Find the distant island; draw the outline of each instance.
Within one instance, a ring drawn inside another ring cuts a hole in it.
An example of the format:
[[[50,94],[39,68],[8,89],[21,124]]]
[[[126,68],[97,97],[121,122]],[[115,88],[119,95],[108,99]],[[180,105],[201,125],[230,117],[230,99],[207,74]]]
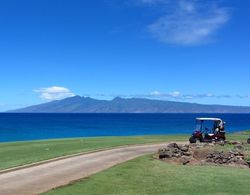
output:
[[[15,110],[7,111],[14,113],[250,113],[250,107],[238,106],[214,105],[207,105],[192,103],[169,101],[157,100],[141,98],[123,98],[117,97],[112,100],[99,100],[88,97],[75,96],[61,100],[58,100],[50,102],[19,109]]]

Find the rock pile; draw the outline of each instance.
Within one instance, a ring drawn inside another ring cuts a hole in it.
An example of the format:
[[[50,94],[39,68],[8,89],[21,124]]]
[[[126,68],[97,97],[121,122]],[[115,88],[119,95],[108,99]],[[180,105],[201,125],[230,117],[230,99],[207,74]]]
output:
[[[160,148],[158,152],[159,156],[159,159],[170,158],[180,158],[181,161],[184,165],[190,162],[190,158],[189,158],[192,154],[189,150],[189,145],[179,145],[175,143],[170,143],[172,144],[167,145],[167,147]]]
[[[226,144],[235,145],[239,145],[244,144],[242,142],[236,141],[225,141]]]
[[[215,151],[210,153],[206,156],[206,162],[209,163],[221,164],[232,165],[236,165],[249,166],[248,162],[245,160],[244,155],[244,154],[239,151],[231,151],[227,152],[219,151]]]
[[[230,151],[218,151],[213,149],[214,145],[204,144],[196,144],[184,145],[173,143],[159,149],[158,151],[158,155],[159,159],[167,160],[168,162],[172,162],[185,165],[190,163],[191,164],[209,164],[211,163],[221,165],[226,165],[244,167],[250,167],[250,162],[248,162],[243,153],[243,149],[244,149],[243,145],[239,144],[234,146],[234,148]]]

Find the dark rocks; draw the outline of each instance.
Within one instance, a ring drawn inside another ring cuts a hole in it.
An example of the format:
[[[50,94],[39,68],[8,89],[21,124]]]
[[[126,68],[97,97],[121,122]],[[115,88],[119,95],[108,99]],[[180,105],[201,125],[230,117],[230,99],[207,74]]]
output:
[[[241,142],[235,141],[230,141],[232,142],[228,142],[228,144],[237,145],[243,144]]]
[[[183,152],[183,155],[186,156],[191,156],[193,154],[191,152],[187,151],[188,152]]]
[[[174,143],[170,143],[167,147],[172,148],[178,148],[179,150],[179,148],[178,144]]]
[[[224,141],[218,141],[220,142],[215,142],[214,145],[218,145],[223,146],[227,143]]]
[[[190,158],[186,157],[187,156],[182,156],[181,159],[181,163],[184,165],[188,164],[190,162]]]
[[[206,162],[209,163],[220,164],[233,165],[233,164],[237,165],[241,165],[248,166],[248,164],[245,159],[244,156],[244,154],[238,151],[231,151],[227,152],[219,151],[214,151],[210,153],[206,156]]]
[[[196,148],[204,148],[209,147],[215,144],[211,143],[194,143],[189,145],[191,146],[189,147]]]
[[[217,151],[215,145],[218,144],[208,143],[197,143],[188,145],[184,145],[173,143],[159,149],[158,154],[159,159],[165,160],[169,162],[185,165],[190,164],[200,164],[204,165],[210,163],[208,164],[226,165],[240,167],[250,168],[250,162],[247,161],[247,157],[244,154],[245,146],[243,143],[237,142],[238,143],[232,142],[234,143],[225,143],[234,145],[233,149],[229,151],[225,150],[223,151]]]
[[[159,157],[160,159],[165,158],[171,158],[172,156],[172,152],[167,148],[160,148],[158,151]]]
[[[188,152],[189,148],[189,146],[187,145],[183,145],[185,146],[180,145],[179,148],[182,152]]]
[[[189,150],[189,145],[179,145],[175,143],[171,143],[165,147],[159,149],[158,154],[160,159],[171,158],[180,158],[182,163],[184,165],[190,162],[189,156],[191,156],[192,155],[190,151]]]
[[[235,145],[234,148],[236,150],[243,150],[244,149],[243,145],[239,144],[241,145]]]

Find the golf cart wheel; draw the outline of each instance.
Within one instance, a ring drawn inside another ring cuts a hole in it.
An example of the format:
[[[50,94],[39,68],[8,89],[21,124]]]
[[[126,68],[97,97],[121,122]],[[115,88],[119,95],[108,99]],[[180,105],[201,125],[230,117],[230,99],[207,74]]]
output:
[[[189,139],[189,142],[192,143],[196,143],[197,139],[196,141],[196,137],[195,139],[192,135]]]
[[[248,138],[247,143],[249,143],[250,145],[250,138]]]
[[[220,143],[221,142],[224,142],[225,140],[225,138],[219,138]]]
[[[200,143],[204,142],[204,139],[203,138],[199,138]]]

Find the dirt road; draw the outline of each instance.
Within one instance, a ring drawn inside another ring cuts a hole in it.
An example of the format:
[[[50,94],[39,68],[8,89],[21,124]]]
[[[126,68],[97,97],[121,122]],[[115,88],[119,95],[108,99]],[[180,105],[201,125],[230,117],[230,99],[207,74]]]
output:
[[[156,152],[160,146],[164,144],[153,144],[149,145],[145,145],[129,146],[97,152],[82,155],[68,158],[35,166],[13,171],[6,173],[0,174],[0,195],[31,195],[36,194],[47,191],[53,188],[60,186],[65,185],[73,181],[86,177],[115,165],[145,154]]]

